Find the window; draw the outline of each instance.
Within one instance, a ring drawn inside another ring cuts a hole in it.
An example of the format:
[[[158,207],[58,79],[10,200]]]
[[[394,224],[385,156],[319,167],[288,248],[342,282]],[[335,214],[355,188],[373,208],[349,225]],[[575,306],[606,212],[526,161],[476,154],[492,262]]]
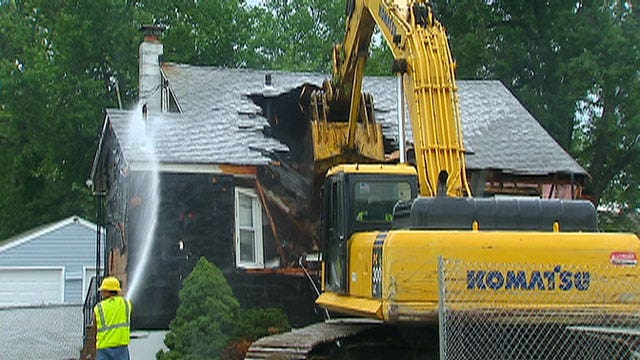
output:
[[[243,268],[264,268],[263,252],[262,229],[262,210],[256,194],[252,189],[236,188],[235,195],[235,211],[236,219],[235,234],[236,266]]]
[[[394,207],[398,201],[408,201],[411,197],[411,186],[407,181],[398,182],[366,181],[359,181],[355,183],[354,194],[354,202],[355,218],[357,222],[391,222],[393,219],[393,211]]]

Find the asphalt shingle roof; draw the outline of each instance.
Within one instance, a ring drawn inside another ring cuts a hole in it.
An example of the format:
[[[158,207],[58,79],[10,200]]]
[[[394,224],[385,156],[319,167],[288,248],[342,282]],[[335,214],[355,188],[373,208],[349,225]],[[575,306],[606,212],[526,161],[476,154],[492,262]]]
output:
[[[236,114],[228,116],[218,111],[211,111],[201,117],[186,114],[168,113],[149,115],[146,131],[155,139],[153,148],[158,161],[162,163],[193,164],[228,164],[257,165],[266,163],[269,159],[256,149],[287,150],[285,146],[273,139],[267,137],[262,134],[262,127],[268,124],[265,119],[256,115]],[[126,160],[130,162],[144,162],[150,160],[152,146],[145,143],[140,131],[136,125],[139,121],[131,121],[141,117],[141,112],[107,109],[107,115],[117,137]]]
[[[262,151],[287,150],[286,146],[264,135],[262,129],[269,124],[261,114],[261,109],[246,96],[263,92],[265,74],[272,74],[275,95],[285,93],[306,83],[320,86],[327,76],[323,74],[297,73],[242,69],[229,69],[164,63],[162,69],[183,113],[179,114],[165,113],[159,118],[151,117],[148,126],[157,136],[156,150],[159,162],[192,164],[223,163],[254,165],[265,164],[268,160]],[[496,169],[519,175],[546,175],[560,172],[586,175],[586,171],[560,147],[508,90],[498,81],[458,81],[465,148],[470,152],[466,161],[468,169]],[[367,77],[364,82],[364,90],[373,94],[377,119],[382,125],[385,137],[397,138],[396,113],[396,79],[392,77]],[[144,161],[143,152],[135,151],[128,139],[127,123],[133,112],[108,109],[107,114],[120,141],[126,158],[131,161]]]

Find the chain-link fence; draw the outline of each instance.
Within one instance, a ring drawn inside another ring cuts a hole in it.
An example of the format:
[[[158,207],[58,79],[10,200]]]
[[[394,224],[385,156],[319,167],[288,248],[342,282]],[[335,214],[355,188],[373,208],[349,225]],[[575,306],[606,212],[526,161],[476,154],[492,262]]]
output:
[[[640,359],[640,282],[631,274],[640,272],[635,266],[623,265],[605,265],[594,268],[582,269],[578,266],[562,265],[472,263],[454,260],[439,259],[440,297],[440,351],[442,360],[463,359]]]
[[[73,359],[78,359],[82,345],[82,305],[58,305],[52,306],[13,308],[0,308],[0,360],[39,360],[52,359],[56,360]]]

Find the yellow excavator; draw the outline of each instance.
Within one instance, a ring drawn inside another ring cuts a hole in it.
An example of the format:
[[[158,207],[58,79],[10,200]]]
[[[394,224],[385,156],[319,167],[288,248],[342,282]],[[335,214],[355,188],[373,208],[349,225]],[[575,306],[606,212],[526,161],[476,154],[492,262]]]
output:
[[[598,233],[595,207],[589,201],[529,198],[473,198],[467,180],[454,64],[444,27],[436,20],[430,2],[425,0],[347,0],[347,32],[343,44],[335,45],[333,78],[311,97],[311,129],[316,163],[336,164],[326,171],[322,203],[322,293],[315,303],[332,312],[350,315],[400,327],[407,327],[437,324],[440,295],[438,264],[440,258],[455,259],[481,267],[466,269],[466,276],[458,279],[473,306],[484,309],[532,310],[537,309],[579,313],[582,309],[605,308],[613,314],[637,312],[640,300],[598,279],[639,282],[640,272],[637,263],[640,241],[634,234]],[[381,128],[375,121],[371,96],[362,93],[364,69],[373,32],[376,25],[394,54],[393,69],[398,79],[399,164],[385,163]],[[309,352],[342,331],[347,336],[359,332],[352,327],[323,324],[311,326],[310,331],[289,338],[285,335],[254,343],[247,358],[261,358],[268,350]],[[405,105],[411,121],[415,159],[413,165],[407,162],[404,135]],[[552,264],[552,272],[544,268],[515,271],[506,264]],[[490,301],[473,295],[487,289],[494,291]],[[343,162],[355,153],[364,161],[351,164]],[[594,273],[607,267],[616,269],[607,275]],[[304,351],[300,345],[305,337],[310,339]],[[480,268],[487,263],[494,264],[489,268]]]

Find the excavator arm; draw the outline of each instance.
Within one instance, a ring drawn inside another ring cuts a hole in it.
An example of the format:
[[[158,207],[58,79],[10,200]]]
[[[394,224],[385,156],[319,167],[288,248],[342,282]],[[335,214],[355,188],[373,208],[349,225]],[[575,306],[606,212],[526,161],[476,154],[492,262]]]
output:
[[[370,44],[375,24],[379,27],[394,56],[393,70],[403,79],[403,88],[409,108],[421,196],[434,196],[442,192],[437,189],[446,185],[446,195],[458,197],[471,194],[465,172],[465,153],[462,140],[459,105],[454,72],[455,68],[444,27],[435,19],[430,2],[423,0],[348,0],[347,5],[347,26],[344,42],[334,46],[333,56],[334,62],[333,79],[325,87],[329,107],[349,107],[348,121],[349,125],[348,144],[353,147],[362,105],[362,83]],[[404,114],[404,108],[398,108],[399,112]]]

